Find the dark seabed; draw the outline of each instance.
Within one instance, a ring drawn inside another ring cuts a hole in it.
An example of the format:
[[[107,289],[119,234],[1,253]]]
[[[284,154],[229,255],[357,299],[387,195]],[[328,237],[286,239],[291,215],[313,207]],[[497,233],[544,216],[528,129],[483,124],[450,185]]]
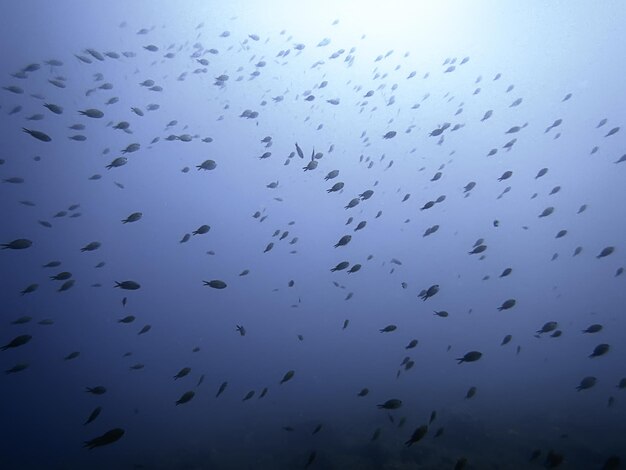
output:
[[[1,17],[0,138],[0,306],[0,469],[496,469],[555,468],[588,470],[626,468],[626,103],[625,4],[622,0],[529,2],[401,1],[282,2],[32,1],[3,3]]]

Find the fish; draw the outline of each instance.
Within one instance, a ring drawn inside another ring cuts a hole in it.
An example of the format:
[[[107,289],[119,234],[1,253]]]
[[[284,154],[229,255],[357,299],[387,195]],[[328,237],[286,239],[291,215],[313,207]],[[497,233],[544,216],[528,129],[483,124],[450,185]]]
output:
[[[428,430],[428,426],[426,425],[422,425],[415,429],[415,430],[411,436],[405,443],[406,446],[409,447],[418,442],[427,434]]]
[[[184,392],[181,396],[175,403],[176,406],[187,403],[193,399],[195,395],[195,391],[186,391],[188,392]]]
[[[112,443],[116,442],[124,436],[125,432],[122,428],[115,428],[110,430],[99,436],[84,442],[84,447],[90,450],[94,449],[94,448],[112,444]]]
[[[100,414],[102,410],[102,406],[97,406],[90,414],[87,419],[82,425],[86,425],[94,421]]]

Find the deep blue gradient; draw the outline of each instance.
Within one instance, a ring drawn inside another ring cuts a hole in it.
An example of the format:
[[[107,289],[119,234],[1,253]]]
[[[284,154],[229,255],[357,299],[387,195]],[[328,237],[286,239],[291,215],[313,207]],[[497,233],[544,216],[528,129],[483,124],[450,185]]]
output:
[[[626,165],[624,56],[626,6],[618,2],[388,2],[263,2],[23,2],[3,7],[0,32],[3,55],[0,70],[0,244],[28,238],[30,248],[0,250],[0,346],[25,333],[33,338],[26,344],[0,352],[0,369],[29,366],[0,376],[0,468],[109,469],[118,468],[259,469],[304,468],[313,453],[309,469],[452,468],[465,456],[468,468],[542,468],[550,451],[563,456],[560,468],[600,469],[611,456],[626,459],[626,387],[617,387],[626,374],[626,274]],[[88,451],[82,444],[117,427],[126,431],[120,441]],[[105,168],[133,142],[141,145],[120,168]],[[68,271],[76,283],[63,293],[53,275]],[[430,424],[425,438],[410,447],[403,445],[422,424]],[[535,334],[547,321],[556,321],[561,335]],[[483,352],[479,361],[457,365],[456,359],[473,350]],[[341,261],[362,265],[358,272],[329,271]],[[387,412],[376,407],[392,397],[402,400],[401,408]],[[22,127],[45,132],[52,140],[45,143],[22,132]],[[436,283],[440,292],[423,302],[417,295]],[[367,189],[375,193],[352,208],[343,208]],[[587,375],[598,379],[592,389],[575,390]],[[116,281],[138,281],[138,290],[114,288]],[[303,171],[313,152],[320,153],[316,170]],[[609,344],[606,355],[588,358],[598,344]],[[85,109],[103,110],[102,119],[79,115]],[[196,392],[190,403],[174,405],[187,390]],[[487,248],[482,254],[468,254],[479,238]],[[84,391],[99,384],[108,390],[98,397]],[[218,165],[211,171],[195,169],[209,158]],[[97,405],[103,410],[92,423],[82,425]],[[210,232],[180,240],[206,223]],[[224,290],[202,285],[212,279],[226,282]],[[141,211],[142,219],[123,225],[122,219]],[[344,234],[353,236],[347,246],[333,247]],[[64,108],[58,116],[43,106],[46,102]],[[517,300],[513,309],[497,310],[508,298]],[[102,243],[98,250],[81,252],[93,240]],[[603,325],[598,333],[581,333],[591,324]],[[176,381],[173,377],[185,366],[192,372]],[[121,121],[130,123],[129,132],[112,128]],[[340,180],[345,184],[341,192],[326,192]],[[296,372],[290,381],[278,384],[289,369]],[[538,217],[546,207],[555,207],[551,216]],[[340,170],[336,179],[323,179],[331,170]],[[139,84],[151,79],[160,91]],[[598,257],[605,247],[615,247],[608,256]],[[41,267],[56,259],[60,267]],[[36,291],[20,295],[32,283]]]

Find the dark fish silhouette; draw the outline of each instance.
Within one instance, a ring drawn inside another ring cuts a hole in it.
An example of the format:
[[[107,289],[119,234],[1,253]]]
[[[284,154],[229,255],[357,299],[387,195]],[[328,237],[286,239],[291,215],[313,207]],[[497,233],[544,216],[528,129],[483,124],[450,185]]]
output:
[[[124,435],[125,431],[120,428],[115,428],[109,431],[108,431],[100,436],[84,442],[84,446],[90,450],[102,446],[111,444],[117,441]]]

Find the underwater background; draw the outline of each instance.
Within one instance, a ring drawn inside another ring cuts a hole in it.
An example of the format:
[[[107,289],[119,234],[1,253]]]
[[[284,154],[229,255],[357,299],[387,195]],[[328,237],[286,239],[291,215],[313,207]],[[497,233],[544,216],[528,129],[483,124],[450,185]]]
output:
[[[281,469],[422,469],[623,468],[626,455],[626,259],[625,42],[626,4],[620,2],[391,1],[384,2],[192,1],[174,2],[8,2],[2,5],[0,96],[0,312],[0,469]]]

